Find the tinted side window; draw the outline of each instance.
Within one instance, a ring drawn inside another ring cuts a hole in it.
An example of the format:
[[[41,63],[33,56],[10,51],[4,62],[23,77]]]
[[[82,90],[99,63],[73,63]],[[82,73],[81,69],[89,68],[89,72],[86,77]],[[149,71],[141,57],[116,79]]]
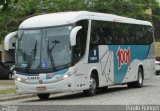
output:
[[[84,56],[86,48],[87,33],[88,31],[88,20],[80,20],[82,21],[78,21],[76,24],[76,26],[82,26],[82,29],[78,31],[76,41],[76,46],[74,48],[74,62],[77,62],[78,61]]]
[[[114,37],[112,38],[116,38],[116,42],[112,44],[117,44],[118,46],[118,44],[122,45],[125,44],[129,44],[130,40],[129,39],[129,25],[127,24],[118,23],[114,23],[114,33],[116,33]]]
[[[135,37],[134,35],[135,40],[133,44],[141,45],[145,45],[150,44],[153,42],[153,31],[151,27],[149,26],[135,25],[134,26],[133,30],[135,33]]]
[[[151,26],[139,25],[135,24],[119,23],[115,22],[99,21],[92,21],[91,29],[91,33],[90,46],[91,48],[96,46],[99,45],[140,45],[151,44],[153,41],[153,30]]]
[[[153,41],[153,31],[152,27],[148,26],[139,25],[133,24],[117,23],[116,24],[115,22],[113,32],[116,34],[113,37],[114,40],[117,40],[117,42],[113,42],[113,44],[126,45],[142,45],[151,44]]]
[[[154,36],[153,32],[153,28],[150,26],[146,26],[145,29],[146,27],[146,31],[145,35],[147,39],[147,44],[149,44],[153,43],[153,36]]]
[[[90,46],[93,47],[98,46],[96,45],[101,45],[112,44],[112,24],[111,22],[99,21],[92,21],[91,30],[91,31]]]

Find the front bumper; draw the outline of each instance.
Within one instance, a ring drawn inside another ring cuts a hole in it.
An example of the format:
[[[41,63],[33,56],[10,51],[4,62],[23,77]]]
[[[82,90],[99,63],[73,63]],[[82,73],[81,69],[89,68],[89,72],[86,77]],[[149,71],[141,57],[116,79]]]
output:
[[[36,94],[47,93],[51,93],[64,92],[68,92],[75,91],[76,89],[74,85],[75,80],[73,75],[72,77],[70,77],[68,78],[55,83],[41,84],[26,84],[21,82],[15,81],[16,87],[16,92],[19,94]],[[37,87],[45,87],[46,89],[41,90],[37,90]]]

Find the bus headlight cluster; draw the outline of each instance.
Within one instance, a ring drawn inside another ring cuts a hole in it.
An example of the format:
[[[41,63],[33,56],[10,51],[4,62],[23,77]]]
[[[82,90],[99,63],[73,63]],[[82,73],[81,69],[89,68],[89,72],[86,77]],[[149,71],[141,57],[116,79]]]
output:
[[[20,82],[22,80],[20,79],[22,78],[18,77],[15,79]]]
[[[76,73],[78,69],[76,68],[72,68],[74,69],[70,69],[72,70],[70,71],[66,74],[63,75],[63,79],[67,79],[68,78],[72,75]]]
[[[63,79],[67,79],[69,76],[70,75],[67,74],[63,75]]]
[[[15,80],[19,82],[24,82],[26,80],[23,78],[19,77],[15,77]]]

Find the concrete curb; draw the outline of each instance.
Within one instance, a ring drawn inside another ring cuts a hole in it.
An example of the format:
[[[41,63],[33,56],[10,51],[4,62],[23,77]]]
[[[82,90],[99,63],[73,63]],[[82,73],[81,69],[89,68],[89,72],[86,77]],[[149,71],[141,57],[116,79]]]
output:
[[[22,95],[15,94],[11,93],[13,94],[1,95],[0,96],[0,102],[1,102],[7,101],[20,99],[33,97],[37,96],[32,94]]]
[[[23,95],[12,93],[13,94],[0,95],[0,102],[10,101],[14,100],[23,99],[34,97],[38,97],[37,96],[36,94],[23,94]],[[72,92],[58,93],[54,93],[49,96],[52,97],[55,96],[53,97],[62,96],[75,94],[80,92],[82,91],[77,91],[79,92]]]

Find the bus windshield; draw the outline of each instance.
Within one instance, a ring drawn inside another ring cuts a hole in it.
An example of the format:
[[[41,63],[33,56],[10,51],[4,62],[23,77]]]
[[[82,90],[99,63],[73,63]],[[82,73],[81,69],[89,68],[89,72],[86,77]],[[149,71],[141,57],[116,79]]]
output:
[[[58,69],[68,67],[71,63],[71,57],[70,38],[70,33],[72,29],[72,26],[66,26],[62,27],[59,27],[42,29],[30,30],[19,30],[18,32],[18,36],[16,50],[16,66],[19,68],[21,68],[29,70],[37,70],[35,69],[41,70],[53,69],[53,71],[58,70]]]

